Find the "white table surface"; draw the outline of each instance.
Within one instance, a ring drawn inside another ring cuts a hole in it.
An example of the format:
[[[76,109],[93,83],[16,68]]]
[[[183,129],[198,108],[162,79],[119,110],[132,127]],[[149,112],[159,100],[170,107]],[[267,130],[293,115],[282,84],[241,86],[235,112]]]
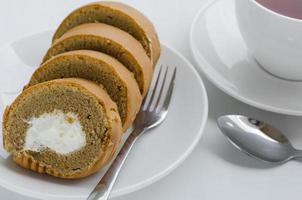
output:
[[[223,93],[203,78],[208,91],[209,101],[209,119],[203,136],[196,149],[182,165],[169,175],[158,182],[137,192],[115,199],[120,200],[188,200],[202,199],[207,200],[218,200],[222,199],[229,200],[244,199],[248,200],[285,199],[297,200],[301,198],[300,191],[302,176],[302,170],[287,172],[291,168],[302,163],[294,161],[282,166],[272,167],[250,158],[234,149],[225,139],[215,125],[215,119],[222,114],[233,113],[245,114],[268,121],[285,132],[297,147],[302,147],[302,135],[300,131],[302,127],[301,118],[275,114],[259,110],[242,103]],[[86,0],[0,0],[0,45],[32,33],[54,29],[68,12],[81,5],[92,1]],[[200,7],[205,4],[207,0],[125,0],[125,2],[141,10],[153,21],[158,31],[161,41],[176,49],[194,64],[190,51],[188,39],[191,22]],[[0,187],[0,200],[29,200],[29,198],[17,195]],[[282,178],[278,178],[278,174],[283,174]],[[285,173],[291,174],[284,178]]]

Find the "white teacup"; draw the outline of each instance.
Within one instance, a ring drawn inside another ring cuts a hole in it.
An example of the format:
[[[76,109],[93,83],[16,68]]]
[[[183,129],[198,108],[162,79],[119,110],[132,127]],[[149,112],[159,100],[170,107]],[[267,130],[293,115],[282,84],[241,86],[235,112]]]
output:
[[[236,13],[241,33],[248,47],[259,64],[266,70],[272,74],[279,77],[291,80],[302,80],[302,20],[289,17],[279,14],[263,6],[254,0],[236,0]]]

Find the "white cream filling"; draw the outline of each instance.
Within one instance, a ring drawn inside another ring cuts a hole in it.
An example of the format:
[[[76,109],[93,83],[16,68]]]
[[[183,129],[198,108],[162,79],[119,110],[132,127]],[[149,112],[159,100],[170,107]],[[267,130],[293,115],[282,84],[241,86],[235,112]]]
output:
[[[70,113],[65,114],[61,111],[56,110],[51,113],[46,113],[36,118],[32,118],[25,122],[29,123],[29,128],[27,129],[24,148],[26,150],[30,150],[38,152],[46,148],[48,148],[60,154],[67,154],[80,149],[86,144],[86,136],[78,119],[77,115]]]

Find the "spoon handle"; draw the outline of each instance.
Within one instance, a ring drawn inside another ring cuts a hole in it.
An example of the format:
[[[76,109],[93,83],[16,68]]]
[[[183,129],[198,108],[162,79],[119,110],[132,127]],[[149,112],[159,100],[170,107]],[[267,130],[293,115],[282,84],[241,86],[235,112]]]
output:
[[[302,150],[297,150],[295,149],[293,153],[293,158],[302,158]]]

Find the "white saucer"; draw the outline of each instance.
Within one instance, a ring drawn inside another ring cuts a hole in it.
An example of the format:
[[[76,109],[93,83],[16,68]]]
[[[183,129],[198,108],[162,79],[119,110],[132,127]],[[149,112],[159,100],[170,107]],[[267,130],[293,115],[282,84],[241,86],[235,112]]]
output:
[[[302,82],[287,81],[273,76],[262,69],[256,62],[250,54],[240,34],[235,14],[234,0],[212,0],[201,9],[194,20],[191,28],[190,41],[192,51],[194,58],[198,65],[199,70],[211,81],[219,88],[228,94],[241,101],[264,110],[284,114],[302,116]]]
[[[167,46],[162,45],[162,53],[158,65],[162,64],[172,66],[177,66],[177,79],[172,101],[166,121],[159,127],[151,131],[140,139],[126,162],[112,193],[110,197],[115,197],[138,190],[160,179],[179,166],[192,151],[198,142],[202,134],[207,119],[208,105],[206,92],[203,84],[198,74],[190,63],[181,55]],[[53,200],[54,199],[85,199],[103,174],[105,169],[94,175],[80,180],[64,180],[48,176],[35,173],[21,168],[14,163],[3,149],[1,138],[0,149],[0,185],[14,192],[37,198]],[[2,113],[5,106],[10,103],[21,90],[23,85],[29,80],[30,75],[39,64],[43,55],[48,47],[51,36],[51,32],[42,32],[35,35],[29,36],[0,47],[0,112]]]

